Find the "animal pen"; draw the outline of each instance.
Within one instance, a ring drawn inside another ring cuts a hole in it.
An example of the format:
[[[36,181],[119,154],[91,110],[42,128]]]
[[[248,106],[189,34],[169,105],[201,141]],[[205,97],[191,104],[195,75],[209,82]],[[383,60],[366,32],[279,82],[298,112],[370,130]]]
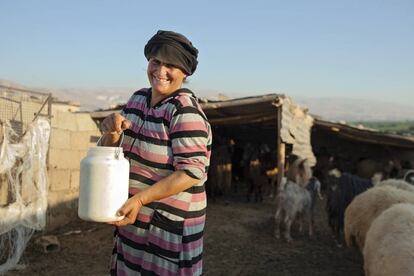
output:
[[[396,170],[388,177],[399,178],[404,178],[404,174],[408,171],[414,169],[414,138],[409,136],[405,136],[385,133],[371,129],[367,129],[361,126],[357,127],[342,123],[329,121],[319,118],[315,118],[311,136],[311,142],[313,150],[318,160],[316,170],[323,169],[324,164],[326,157],[333,157],[335,165],[342,171],[355,174],[357,173],[357,164],[364,160],[369,160],[393,162]]]

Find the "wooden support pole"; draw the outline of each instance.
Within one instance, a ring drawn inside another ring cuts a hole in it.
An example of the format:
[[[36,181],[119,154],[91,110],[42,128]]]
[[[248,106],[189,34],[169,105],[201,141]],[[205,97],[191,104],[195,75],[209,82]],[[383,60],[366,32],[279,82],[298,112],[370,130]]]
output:
[[[277,141],[278,157],[277,162],[278,172],[277,179],[276,196],[282,188],[282,180],[284,176],[285,158],[285,144],[282,142],[281,137],[282,117],[282,104],[278,104],[277,107]]]
[[[282,182],[284,176],[285,160],[285,145],[286,144],[282,143],[279,145],[278,156],[278,166],[277,185],[277,192],[278,194],[280,190],[283,189]]]

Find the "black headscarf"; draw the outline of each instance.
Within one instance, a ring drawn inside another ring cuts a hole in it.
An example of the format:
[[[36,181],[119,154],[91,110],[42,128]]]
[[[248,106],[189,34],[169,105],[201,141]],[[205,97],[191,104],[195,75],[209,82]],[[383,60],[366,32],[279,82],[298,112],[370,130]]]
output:
[[[191,75],[195,72],[198,63],[197,59],[198,51],[186,37],[181,34],[175,32],[159,30],[147,43],[144,50],[144,54],[147,59],[148,60],[153,57],[159,60],[164,63],[171,64],[183,70],[186,74]]]

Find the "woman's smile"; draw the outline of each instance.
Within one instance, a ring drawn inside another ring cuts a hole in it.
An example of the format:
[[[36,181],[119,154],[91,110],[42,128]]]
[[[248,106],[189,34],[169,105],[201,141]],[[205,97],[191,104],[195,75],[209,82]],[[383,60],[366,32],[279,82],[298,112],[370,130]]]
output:
[[[171,84],[171,81],[169,79],[161,77],[158,77],[154,75],[153,78],[153,83],[155,84],[159,84],[165,86],[166,86]]]
[[[167,96],[172,93],[181,88],[183,82],[186,76],[184,72],[179,68],[173,65],[164,63],[159,60],[155,58],[150,58],[147,71],[149,80],[155,96],[159,97],[163,97]]]

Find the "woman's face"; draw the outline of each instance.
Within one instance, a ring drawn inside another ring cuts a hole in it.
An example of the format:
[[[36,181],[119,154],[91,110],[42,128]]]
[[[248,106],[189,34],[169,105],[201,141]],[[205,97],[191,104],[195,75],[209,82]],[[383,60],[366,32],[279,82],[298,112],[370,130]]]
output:
[[[185,80],[186,74],[182,70],[172,65],[163,63],[155,58],[151,58],[149,61],[147,71],[148,76],[153,92],[166,96],[172,93],[181,88],[184,78]]]

